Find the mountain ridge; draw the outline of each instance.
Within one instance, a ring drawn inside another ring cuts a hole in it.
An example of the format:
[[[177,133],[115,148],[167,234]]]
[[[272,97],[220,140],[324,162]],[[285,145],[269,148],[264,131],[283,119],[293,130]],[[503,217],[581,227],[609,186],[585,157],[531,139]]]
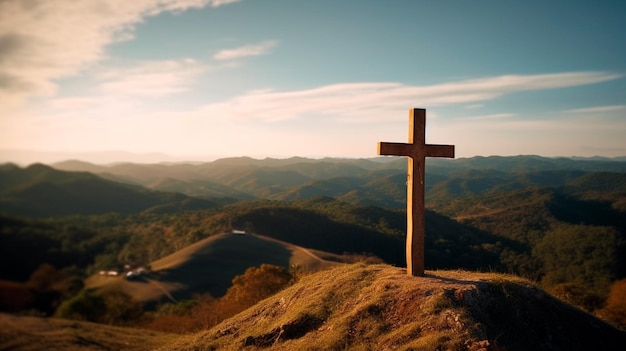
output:
[[[162,209],[169,205],[173,210],[207,208],[215,206],[213,202],[206,200],[193,198],[179,193],[169,193],[150,190],[133,184],[121,183],[105,179],[89,172],[72,172],[60,171],[42,164],[34,164],[24,168],[5,166],[0,169],[0,211],[15,214],[37,216],[52,216],[78,214],[95,214],[111,212],[128,213]]]
[[[279,200],[301,199],[323,195],[328,196],[328,183],[341,179],[346,186],[341,190],[333,189],[333,196],[354,204],[373,205],[378,198],[387,206],[402,208],[406,198],[405,186],[406,162],[403,158],[341,159],[326,158],[322,159],[293,158],[285,159],[255,159],[248,157],[222,159],[198,164],[124,164],[101,166],[72,162],[52,165],[61,170],[88,170],[117,181],[125,180],[130,183],[153,189],[179,192],[190,196],[248,198],[252,197]],[[562,186],[586,173],[603,172],[626,173],[626,163],[620,160],[551,158],[532,156],[497,156],[464,158],[451,160],[427,159],[426,175],[427,205],[433,201],[448,201],[455,196],[466,196],[497,184],[504,190],[513,190],[531,185],[544,185]],[[385,195],[380,189],[392,189],[393,196]],[[446,192],[445,187],[458,190]],[[171,179],[175,179],[180,183],[174,184]]]

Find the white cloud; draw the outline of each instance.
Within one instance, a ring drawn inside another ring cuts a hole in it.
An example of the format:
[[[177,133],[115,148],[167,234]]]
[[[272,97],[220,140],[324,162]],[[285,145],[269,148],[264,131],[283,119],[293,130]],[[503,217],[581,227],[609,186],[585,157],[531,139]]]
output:
[[[409,107],[426,107],[431,121],[439,114],[445,116],[435,107],[460,104],[460,108],[519,91],[539,90],[556,86],[563,87],[594,83],[619,78],[613,74],[601,72],[582,72],[557,75],[517,76],[515,80],[496,77],[431,85],[415,86],[392,82],[335,84],[294,91],[257,90],[223,101],[192,109],[179,110],[180,105],[154,104],[155,100],[142,101],[141,97],[160,96],[188,89],[195,76],[206,67],[192,59],[139,63],[123,69],[100,71],[95,78],[108,93],[93,96],[53,99],[48,106],[31,107],[35,113],[18,115],[11,119],[0,119],[0,146],[7,148],[74,150],[107,150],[116,148],[138,152],[159,151],[184,154],[196,150],[227,150],[231,154],[249,155],[255,152],[273,155],[316,155],[375,156],[375,142],[383,140],[401,140],[406,134],[406,114]],[[599,117],[580,115],[575,118],[558,113],[548,116],[534,116],[534,120],[522,119],[508,113],[476,114],[469,119],[451,118],[429,125],[428,142],[456,144],[458,157],[492,153],[585,154],[581,152],[567,151],[574,141],[598,147],[622,147],[625,125],[616,118],[598,123]],[[162,89],[150,90],[150,84],[161,81]],[[341,125],[346,122],[359,122],[358,126]],[[164,73],[163,77],[153,74]],[[333,117],[321,121],[326,116]]]
[[[64,0],[2,0],[0,6],[0,105],[6,111],[7,106],[18,107],[28,97],[38,95],[52,95],[56,90],[55,80],[73,75],[106,57],[105,47],[112,43],[132,39],[134,26],[148,17],[167,11],[179,12],[192,8],[200,8],[208,5],[215,7],[235,2],[231,0],[95,0],[84,1]]]
[[[503,95],[517,92],[570,87],[597,83],[621,78],[621,75],[605,72],[571,72],[566,73],[535,75],[510,75],[424,86],[413,86],[390,82],[376,83],[348,83],[328,85],[310,89],[283,92],[268,90],[253,91],[223,102],[206,105],[201,114],[220,118],[253,119],[271,122],[298,118],[308,115],[329,115],[346,120],[362,121],[367,120],[388,120],[391,116],[404,115],[403,111],[410,107],[428,107],[466,103],[478,103],[496,98]]]
[[[210,3],[212,5],[210,6],[215,8],[220,6],[235,3],[242,1],[240,0],[211,0]]]
[[[626,110],[626,105],[610,105],[608,106],[599,106],[587,108],[574,109],[570,110],[564,111],[564,113],[595,113],[610,112]]]
[[[196,77],[204,72],[207,68],[193,59],[184,59],[182,60],[172,60],[145,62],[140,63],[133,67],[122,69],[114,69],[108,70],[99,74],[101,81],[100,88],[106,93],[147,97],[158,97],[183,92],[189,90]]]
[[[278,44],[278,42],[273,40],[269,40],[256,44],[247,45],[235,48],[221,50],[214,54],[213,57],[214,59],[219,61],[226,60],[231,60],[254,56],[258,56],[266,54]]]

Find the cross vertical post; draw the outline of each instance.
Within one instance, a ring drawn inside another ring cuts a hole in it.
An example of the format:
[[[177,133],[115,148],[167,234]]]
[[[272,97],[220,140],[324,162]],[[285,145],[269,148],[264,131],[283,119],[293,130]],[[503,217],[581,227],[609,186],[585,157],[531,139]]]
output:
[[[425,195],[424,185],[425,175],[425,157],[441,157],[454,158],[454,145],[434,145],[425,143],[426,109],[410,109],[409,114],[409,137],[408,143],[400,143],[378,142],[378,155],[403,156],[408,157],[407,182],[407,230],[406,247],[407,275],[412,276],[424,276],[424,263],[425,211],[424,207]]]

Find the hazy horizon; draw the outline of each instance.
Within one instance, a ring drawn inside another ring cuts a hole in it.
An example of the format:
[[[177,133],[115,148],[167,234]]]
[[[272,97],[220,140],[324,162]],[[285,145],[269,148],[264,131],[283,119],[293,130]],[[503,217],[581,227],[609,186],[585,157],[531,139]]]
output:
[[[382,158],[394,158],[390,156],[380,156],[373,154],[368,157],[349,157],[333,155],[258,155],[251,154],[233,155],[171,155],[159,152],[145,153],[136,153],[118,150],[91,152],[65,152],[22,150],[0,150],[0,164],[13,163],[23,167],[36,163],[51,164],[69,161],[80,161],[100,165],[106,165],[120,163],[155,164],[162,163],[201,163],[212,162],[220,159],[246,157],[259,160],[268,159],[287,159],[291,158],[322,159],[326,158],[343,159],[359,159]],[[532,156],[551,158],[594,159],[626,160],[626,154],[621,156],[608,156],[596,155],[590,156],[568,155],[556,155],[550,156],[534,154],[501,155],[492,154],[490,155],[476,155],[464,157],[456,157],[456,159],[479,157],[499,157]]]

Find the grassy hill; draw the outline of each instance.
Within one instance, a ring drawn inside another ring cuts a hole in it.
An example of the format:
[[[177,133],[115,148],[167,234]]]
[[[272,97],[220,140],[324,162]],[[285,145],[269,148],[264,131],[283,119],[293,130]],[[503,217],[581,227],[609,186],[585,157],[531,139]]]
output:
[[[97,275],[90,277],[86,283],[86,288],[118,287],[138,301],[144,303],[151,303],[168,300],[177,301],[191,298],[194,293],[208,293],[216,297],[222,296],[230,286],[234,277],[243,274],[247,268],[259,266],[264,263],[285,267],[298,266],[305,271],[310,272],[330,267],[346,259],[340,256],[308,249],[267,237],[251,234],[218,234],[202,240],[176,252],[151,263],[152,273],[129,281],[123,277],[109,277]]]
[[[152,350],[172,342],[179,336],[160,333],[152,331],[110,326],[99,324],[51,318],[23,317],[0,313],[0,350],[29,351],[59,350],[76,351],[125,350],[133,351]]]
[[[460,271],[427,271],[425,277],[408,278],[404,270],[385,265],[343,265],[307,276],[294,285],[208,330],[190,335],[175,336],[127,328],[117,328],[87,323],[0,315],[0,349],[23,350],[106,350],[122,348],[132,350],[359,350],[444,350],[622,350],[626,342],[626,334],[579,310],[556,299],[524,280],[506,275]]]

